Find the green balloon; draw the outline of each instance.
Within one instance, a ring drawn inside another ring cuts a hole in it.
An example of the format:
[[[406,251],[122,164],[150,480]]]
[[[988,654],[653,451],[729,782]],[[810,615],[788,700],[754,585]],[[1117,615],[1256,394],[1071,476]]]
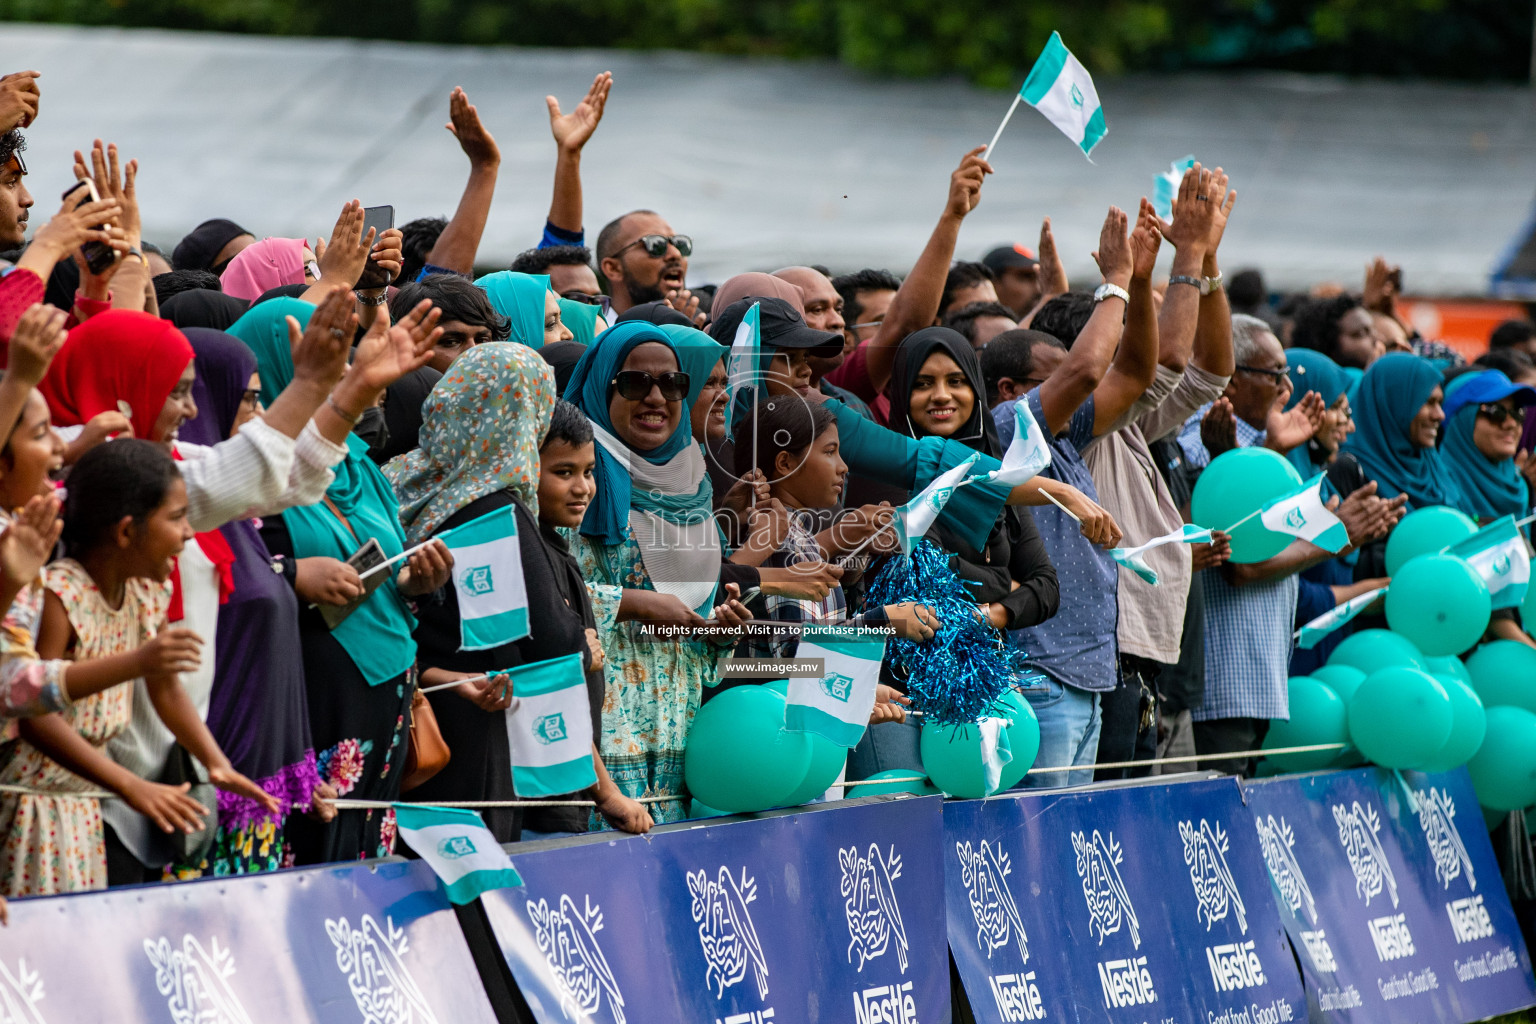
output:
[[[1431,656],[1455,655],[1470,648],[1479,641],[1487,628],[1492,608],[1488,588],[1479,574],[1464,559],[1448,554],[1425,554],[1410,559],[1394,575],[1385,600],[1386,618],[1392,630],[1410,639],[1423,654]]]
[[[1040,733],[1038,720],[1032,708],[1024,697],[1010,686],[997,701],[991,714],[1012,720],[1012,724],[1006,727],[1013,760],[1004,765],[1000,773],[1000,790],[1008,790],[1019,784],[1033,765],[1040,745]]]
[[[1341,664],[1328,664],[1311,672],[1310,677],[1331,687],[1339,696],[1346,706],[1361,682],[1367,677],[1365,672],[1351,665]]]
[[[1392,769],[1418,769],[1432,761],[1450,738],[1454,723],[1454,714],[1450,697],[1443,685],[1430,674],[1414,668],[1397,666],[1382,669],[1368,676],[1357,689],[1348,706],[1348,728],[1353,745],[1372,763]]]
[[[1424,658],[1428,672],[1437,676],[1452,676],[1472,686],[1472,678],[1463,661],[1458,656],[1441,656]]]
[[[727,816],[729,812],[722,811],[705,805],[696,800],[690,800],[688,819],[702,819]]]
[[[942,792],[957,797],[978,798],[990,795],[998,790],[987,788],[982,757],[979,726],[973,724],[959,727],[934,725],[922,728],[920,743],[920,754],[925,774]]]
[[[1389,535],[1385,553],[1385,573],[1396,581],[1399,569],[1411,559],[1422,554],[1437,553],[1477,532],[1477,526],[1471,518],[1457,509],[1445,506],[1430,506],[1412,511],[1401,520]]]
[[[703,804],[729,812],[755,811],[783,805],[786,798],[796,791],[808,774],[813,747],[807,734],[785,730],[785,697],[764,686],[750,685],[725,690],[700,707],[690,729],[685,752],[685,780],[691,794]]]
[[[1473,686],[1486,708],[1501,706],[1516,706],[1536,714],[1536,649],[1517,641],[1497,640],[1479,647],[1466,661],[1466,670],[1470,674]]]
[[[1311,677],[1299,676],[1288,680],[1288,720],[1273,719],[1262,747],[1267,750],[1298,746],[1349,742],[1346,704],[1331,687]],[[1327,767],[1341,755],[1339,749],[1314,752],[1274,755],[1269,758],[1283,771],[1310,771]]]
[[[1486,725],[1486,714],[1483,704],[1471,686],[1456,676],[1435,673],[1436,678],[1441,682],[1451,699],[1453,718],[1452,732],[1445,745],[1421,770],[1429,772],[1449,771],[1462,766],[1478,751],[1485,737]]]
[[[1487,708],[1486,736],[1481,747],[1466,765],[1479,801],[1486,808],[1504,812],[1522,809],[1536,803],[1536,715],[1521,707],[1500,706]]]
[[[835,782],[845,765],[848,753],[847,749],[817,734],[807,733],[812,747],[812,752],[806,773],[799,786],[782,802],[781,806],[789,807],[802,805],[820,796]]]
[[[848,790],[850,798],[855,797],[901,793],[908,793],[916,795],[933,795],[941,792],[925,778],[915,781],[900,781],[874,785],[862,785]],[[891,769],[871,775],[867,781],[886,779],[909,780],[924,773],[920,769]]]
[[[1328,658],[1328,666],[1342,665],[1356,668],[1368,676],[1381,669],[1396,666],[1412,667],[1423,671],[1426,667],[1424,656],[1411,641],[1391,631],[1378,629],[1361,630],[1345,638]]]
[[[1294,466],[1278,453],[1263,447],[1235,448],[1213,459],[1199,477],[1191,499],[1191,518],[1196,525],[1225,531],[1255,512],[1267,502],[1298,487],[1302,481]],[[1231,562],[1252,563],[1274,557],[1295,539],[1289,535],[1272,532],[1264,527],[1257,515],[1231,532]]]

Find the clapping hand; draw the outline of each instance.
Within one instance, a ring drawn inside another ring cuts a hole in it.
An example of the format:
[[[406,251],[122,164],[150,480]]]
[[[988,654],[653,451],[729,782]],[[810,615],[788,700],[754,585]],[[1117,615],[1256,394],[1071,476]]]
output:
[[[1130,236],[1130,245],[1133,257],[1133,278],[1145,281],[1150,279],[1154,271],[1161,243],[1161,229],[1153,205],[1144,196],[1140,201],[1137,223]]]
[[[1213,174],[1197,163],[1187,170],[1181,181],[1177,198],[1172,203],[1172,222],[1159,222],[1164,237],[1180,251],[1193,248],[1203,253],[1209,239],[1212,222],[1219,201],[1211,192]]]
[[[490,167],[499,166],[501,157],[497,144],[480,119],[476,108],[469,101],[462,87],[456,87],[450,97],[450,120],[445,126],[456,138],[473,167]]]
[[[25,311],[18,322],[8,347],[9,359],[4,376],[30,388],[36,387],[43,379],[53,359],[67,338],[65,311],[43,304],[35,304]]]
[[[579,154],[602,119],[607,99],[611,90],[613,78],[612,73],[607,71],[597,74],[584,99],[568,114],[563,114],[557,98],[552,95],[546,96],[551,132],[560,149],[567,154]]]
[[[28,128],[36,118],[40,102],[40,91],[36,82],[41,72],[27,70],[0,76],[0,134],[15,128]]]
[[[7,583],[19,591],[35,581],[52,556],[63,528],[58,498],[38,495],[31,498],[0,536],[0,569]]]
[[[1309,441],[1322,426],[1327,409],[1320,395],[1310,390],[1290,411],[1282,411],[1282,406],[1289,389],[1282,389],[1282,395],[1271,408],[1266,425],[1266,446],[1283,453]]]
[[[1127,285],[1132,275],[1134,261],[1127,233],[1128,218],[1124,211],[1112,205],[1102,226],[1099,248],[1091,254],[1100,269],[1105,281],[1123,288]]]

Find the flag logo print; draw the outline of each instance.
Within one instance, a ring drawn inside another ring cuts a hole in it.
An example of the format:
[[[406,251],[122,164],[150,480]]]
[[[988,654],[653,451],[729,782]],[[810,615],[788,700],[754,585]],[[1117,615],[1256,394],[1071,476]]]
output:
[[[1508,574],[1512,566],[1512,562],[1507,554],[1502,554],[1493,562],[1492,569],[1495,574],[1501,576]]]
[[[554,713],[540,717],[535,723],[533,730],[535,738],[541,743],[547,745],[555,743],[568,737],[563,713]]]
[[[491,566],[487,565],[468,569],[463,575],[461,582],[464,589],[473,595],[482,596],[494,593],[494,586]]]
[[[834,673],[829,675],[820,682],[823,692],[837,700],[845,703],[849,700],[854,680],[851,676],[840,673]]]
[[[1305,526],[1307,521],[1300,509],[1291,509],[1286,516],[1286,524],[1294,529],[1299,529]]]
[[[1077,108],[1081,108],[1084,102],[1084,98],[1082,93],[1077,85],[1073,84],[1070,91],[1073,106]]]
[[[461,836],[447,837],[438,843],[437,851],[439,855],[449,860],[455,860],[474,855],[478,850],[470,836]]]

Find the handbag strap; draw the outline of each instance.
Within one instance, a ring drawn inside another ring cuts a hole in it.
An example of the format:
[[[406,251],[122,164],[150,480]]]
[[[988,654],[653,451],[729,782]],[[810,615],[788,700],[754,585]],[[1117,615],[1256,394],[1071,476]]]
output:
[[[358,534],[352,526],[348,518],[339,508],[328,495],[323,495],[322,500],[330,511],[334,514],[341,523],[353,537],[355,541],[359,540]]]

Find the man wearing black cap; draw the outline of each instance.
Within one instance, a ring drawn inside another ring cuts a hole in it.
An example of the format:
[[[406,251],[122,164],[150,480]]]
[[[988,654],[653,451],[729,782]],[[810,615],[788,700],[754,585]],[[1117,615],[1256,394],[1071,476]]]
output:
[[[253,235],[235,222],[225,219],[211,219],[200,224],[177,244],[173,252],[172,263],[176,270],[208,270],[217,275],[221,274],[231,260],[245,248],[257,241]]]
[[[985,255],[981,262],[993,272],[995,288],[1000,302],[1014,310],[1020,318],[1033,309],[1040,296],[1039,264],[1034,252],[1026,246],[1016,243],[995,248]]]

